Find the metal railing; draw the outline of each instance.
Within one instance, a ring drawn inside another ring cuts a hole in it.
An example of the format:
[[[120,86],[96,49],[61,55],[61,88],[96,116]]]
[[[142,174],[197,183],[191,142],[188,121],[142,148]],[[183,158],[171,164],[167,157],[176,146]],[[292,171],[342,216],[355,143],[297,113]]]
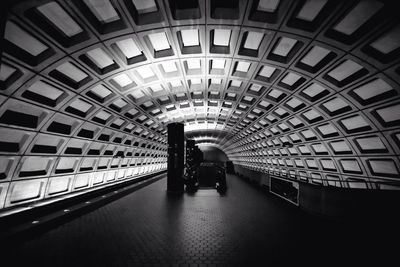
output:
[[[400,181],[382,180],[371,178],[369,179],[353,177],[345,179],[340,178],[340,176],[330,175],[328,176],[332,178],[324,177],[316,173],[316,175],[314,176],[306,174],[296,174],[288,172],[284,172],[276,170],[268,170],[259,167],[240,165],[244,168],[266,174],[272,177],[283,179],[290,181],[298,181],[312,184],[321,186],[325,186],[347,188],[371,189],[374,190],[400,190]]]

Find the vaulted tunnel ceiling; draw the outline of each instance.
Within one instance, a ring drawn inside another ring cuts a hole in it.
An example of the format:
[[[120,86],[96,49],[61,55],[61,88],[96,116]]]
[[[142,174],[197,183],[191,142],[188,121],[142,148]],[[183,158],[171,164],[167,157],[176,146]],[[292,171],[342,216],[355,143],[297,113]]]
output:
[[[399,55],[400,47],[400,24],[386,1],[276,0],[223,1],[219,0],[92,0],[58,1],[39,0],[35,1],[20,1],[10,7],[5,26],[0,79],[0,208],[18,207],[27,203],[103,186],[143,173],[166,169],[166,125],[171,122],[184,122],[186,135],[204,144],[212,144],[224,150],[236,164],[277,175],[292,175],[320,185],[376,187],[372,182],[397,182],[399,177],[400,113],[399,89],[400,75]]]

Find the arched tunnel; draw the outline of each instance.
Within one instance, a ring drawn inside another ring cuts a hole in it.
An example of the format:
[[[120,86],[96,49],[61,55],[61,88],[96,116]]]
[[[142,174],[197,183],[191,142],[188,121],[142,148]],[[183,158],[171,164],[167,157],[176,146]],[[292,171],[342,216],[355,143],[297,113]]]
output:
[[[3,266],[228,266],[254,266],[325,263],[383,263],[395,258],[399,235],[397,214],[400,203],[400,26],[396,1],[381,0],[3,0],[1,4],[0,139],[0,258]],[[227,192],[221,195],[213,188],[200,189],[194,194],[169,195],[165,192],[169,153],[168,128],[170,124],[184,124],[184,139],[193,141],[204,153],[204,168],[218,161],[226,173]]]

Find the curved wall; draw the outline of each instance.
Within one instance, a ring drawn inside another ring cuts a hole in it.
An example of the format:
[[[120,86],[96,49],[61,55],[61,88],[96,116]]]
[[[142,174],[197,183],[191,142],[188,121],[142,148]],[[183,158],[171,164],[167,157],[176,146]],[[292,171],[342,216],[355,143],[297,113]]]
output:
[[[169,122],[184,121],[186,133],[201,143],[213,143],[223,150],[235,164],[263,172],[292,177],[323,186],[378,188],[390,188],[399,178],[400,111],[399,92],[400,73],[399,69],[400,25],[390,1],[327,1],[251,0],[247,1],[187,0],[166,1],[93,0],[61,1],[38,0],[34,1],[20,1],[10,8],[6,23],[1,67],[0,104],[0,208],[11,208],[84,190],[89,190],[142,174],[166,169],[166,126]]]

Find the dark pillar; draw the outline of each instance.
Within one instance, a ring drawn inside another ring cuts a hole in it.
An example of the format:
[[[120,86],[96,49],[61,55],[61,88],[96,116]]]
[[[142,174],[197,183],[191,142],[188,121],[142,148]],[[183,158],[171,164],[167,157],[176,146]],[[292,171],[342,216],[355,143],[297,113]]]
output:
[[[5,43],[4,39],[5,27],[8,16],[8,12],[11,4],[9,0],[5,0],[3,6],[0,5],[1,9],[0,7],[0,64],[2,61],[3,51],[4,43]]]
[[[196,164],[200,164],[202,163],[204,159],[204,155],[202,151],[199,149],[197,145],[195,145],[194,150],[194,156]]]
[[[234,166],[233,162],[231,161],[226,161],[226,173],[230,174],[234,174],[235,173]]]
[[[173,193],[179,193],[184,191],[183,171],[184,169],[184,125],[181,123],[172,123],[168,125],[168,150],[167,183],[167,191]]]
[[[195,151],[195,140],[189,140],[191,139],[187,140],[186,141],[186,165],[189,166],[193,166],[195,163],[195,159],[194,155]]]

